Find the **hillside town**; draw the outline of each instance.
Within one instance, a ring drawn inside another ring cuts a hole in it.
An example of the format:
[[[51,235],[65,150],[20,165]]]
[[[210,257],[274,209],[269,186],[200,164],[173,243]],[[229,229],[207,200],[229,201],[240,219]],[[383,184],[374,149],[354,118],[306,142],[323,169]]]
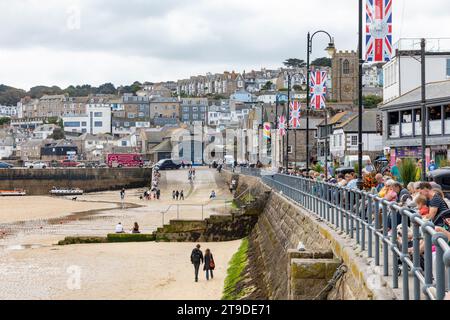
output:
[[[207,128],[203,137],[203,147],[212,141],[211,137],[228,129],[258,130],[264,122],[271,121],[274,125],[277,116],[286,113],[287,98],[304,103],[306,96],[306,66],[302,65],[283,67],[276,70],[262,69],[258,71],[228,72],[195,76],[186,79],[157,83],[144,82],[135,93],[111,94],[97,94],[81,97],[72,97],[67,94],[57,95],[44,95],[39,98],[24,97],[14,106],[0,106],[0,115],[4,120],[0,132],[0,159],[20,162],[63,160],[69,158],[80,161],[105,162],[109,153],[133,153],[142,154],[146,160],[153,163],[169,157],[176,142],[171,140],[174,131],[181,129],[187,130],[193,134],[195,125]],[[312,161],[324,161],[324,136],[318,134],[318,130],[330,130],[329,135],[336,136],[335,130],[340,130],[340,140],[350,143],[337,145],[331,138],[331,156],[335,159],[341,159],[352,152],[352,132],[347,130],[348,123],[356,117],[354,102],[356,98],[357,56],[354,51],[338,51],[329,61],[332,66],[319,66],[315,68],[327,72],[327,97],[329,104],[326,116],[331,120],[324,129],[324,111],[311,112],[309,131]],[[297,166],[304,165],[306,159],[303,151],[306,132],[302,116],[302,125],[297,129],[288,130],[290,135],[295,136],[288,148],[290,165]],[[364,67],[364,80],[365,96],[381,98],[383,92],[382,69],[381,65]],[[365,133],[367,137],[375,137],[375,142],[366,148],[371,155],[382,153],[381,128],[377,128],[374,121],[382,115],[372,104],[366,127],[371,129]],[[238,156],[236,150],[234,156],[239,163],[257,163],[259,155],[248,152]],[[203,162],[201,151],[182,156],[182,159],[196,163]],[[272,155],[274,164],[283,162],[281,149]],[[260,138],[256,134],[253,143],[258,146]]]

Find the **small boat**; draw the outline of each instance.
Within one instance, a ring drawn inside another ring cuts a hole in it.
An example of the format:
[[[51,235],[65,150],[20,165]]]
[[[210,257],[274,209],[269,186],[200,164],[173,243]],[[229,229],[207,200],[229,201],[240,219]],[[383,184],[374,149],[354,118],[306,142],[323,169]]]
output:
[[[15,189],[13,190],[0,190],[0,196],[22,196],[26,195],[26,191],[23,189]]]
[[[52,195],[60,196],[75,195],[82,195],[84,191],[78,188],[54,188],[48,192]]]

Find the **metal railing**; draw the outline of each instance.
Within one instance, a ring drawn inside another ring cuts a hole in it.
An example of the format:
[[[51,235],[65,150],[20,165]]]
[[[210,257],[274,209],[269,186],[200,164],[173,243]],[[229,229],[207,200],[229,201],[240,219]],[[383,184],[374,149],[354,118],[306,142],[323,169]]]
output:
[[[402,295],[405,300],[410,299],[410,275],[412,279],[412,297],[415,301],[423,298],[442,300],[450,286],[450,247],[444,234],[436,232],[432,222],[423,220],[418,212],[413,209],[402,207],[394,202],[389,202],[379,197],[375,194],[299,177],[280,174],[262,176],[262,181],[270,187],[278,191],[309,211],[314,213],[331,224],[337,229],[354,239],[361,249],[366,252],[369,258],[373,258],[376,266],[383,266],[383,275],[388,276],[392,273],[392,289],[399,289],[399,277],[402,277]],[[399,231],[397,225],[402,225]]]
[[[257,168],[247,167],[240,167],[236,168],[236,172],[238,172],[238,170],[237,169],[239,168],[240,171],[239,172],[245,175],[247,175],[257,177],[261,177],[261,169]]]

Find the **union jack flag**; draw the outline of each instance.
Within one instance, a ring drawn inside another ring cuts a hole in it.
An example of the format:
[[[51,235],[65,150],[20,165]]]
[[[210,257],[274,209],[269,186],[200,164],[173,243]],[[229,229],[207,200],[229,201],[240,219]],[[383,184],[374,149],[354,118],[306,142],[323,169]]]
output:
[[[292,101],[290,104],[290,113],[289,118],[290,116],[289,123],[290,127],[293,128],[300,128],[300,110],[301,106],[299,101]]]
[[[279,134],[282,136],[286,135],[286,118],[282,115],[281,115],[278,120],[278,126]]]
[[[392,54],[392,0],[367,0],[366,7],[366,58],[367,62],[386,62],[390,61]]]
[[[325,71],[312,71],[310,77],[310,108],[318,110],[321,109],[325,109],[326,105],[325,100],[326,102],[326,94],[327,90],[326,86],[327,74]]]

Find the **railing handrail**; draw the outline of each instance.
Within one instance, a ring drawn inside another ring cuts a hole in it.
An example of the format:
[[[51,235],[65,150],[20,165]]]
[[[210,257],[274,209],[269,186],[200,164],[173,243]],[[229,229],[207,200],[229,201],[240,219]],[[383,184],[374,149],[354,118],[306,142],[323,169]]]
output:
[[[271,175],[265,175],[261,177],[262,181],[270,187],[283,192],[283,196],[291,199],[301,206],[345,232],[353,238],[356,231],[356,243],[372,258],[375,250],[375,265],[380,266],[380,251],[383,251],[383,276],[389,276],[390,252],[392,256],[392,273],[393,289],[398,288],[398,276],[399,264],[402,264],[403,292],[403,298],[408,300],[410,295],[409,274],[413,274],[414,299],[420,299],[420,291],[424,294],[427,299],[444,299],[445,289],[450,287],[450,247],[445,235],[436,231],[432,222],[424,220],[416,209],[401,206],[396,202],[390,202],[373,193],[357,189],[321,181],[315,181],[308,178],[275,173]],[[419,249],[421,240],[424,245],[424,251],[422,255]],[[420,266],[420,256],[424,255],[424,267]],[[397,228],[402,225],[402,233],[400,236]],[[429,289],[433,287],[437,288],[435,294]],[[390,228],[392,234],[387,234]],[[366,235],[368,244],[366,249]],[[390,227],[387,225],[390,218]],[[449,277],[446,281],[446,272]],[[411,256],[409,248],[413,251]],[[412,236],[408,233],[412,230]]]

